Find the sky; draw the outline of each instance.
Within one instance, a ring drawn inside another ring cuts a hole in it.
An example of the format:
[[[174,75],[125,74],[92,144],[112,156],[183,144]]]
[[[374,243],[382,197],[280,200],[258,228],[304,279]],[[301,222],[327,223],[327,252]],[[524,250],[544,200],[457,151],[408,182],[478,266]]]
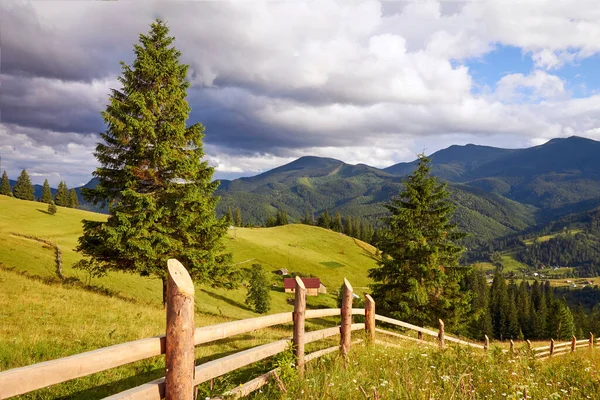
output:
[[[429,154],[454,144],[477,144],[511,148],[535,146],[554,138],[576,135],[600,140],[600,4],[595,0],[560,0],[410,1],[248,1],[0,1],[0,165],[14,179],[26,168],[35,184],[47,179],[53,187],[62,179],[71,187],[85,184],[98,164],[93,154],[100,133],[106,129],[100,114],[108,103],[109,89],[119,89],[120,62],[133,63],[133,46],[155,18],[165,19],[182,54],[181,61],[190,65],[188,99],[192,110],[188,124],[200,122],[206,127],[204,145],[207,160],[216,168],[215,178],[225,179],[254,175],[306,155],[336,158],[351,164],[362,163],[378,167],[414,160],[421,151]]]

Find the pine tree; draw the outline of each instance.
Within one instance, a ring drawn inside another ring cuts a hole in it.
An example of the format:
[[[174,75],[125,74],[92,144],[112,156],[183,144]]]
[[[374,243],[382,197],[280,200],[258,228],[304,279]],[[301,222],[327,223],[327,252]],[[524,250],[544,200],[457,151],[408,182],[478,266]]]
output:
[[[311,216],[307,208],[305,211],[305,213],[304,217],[301,221],[302,224],[311,225],[312,225],[312,223]],[[312,218],[313,220],[314,218],[314,217]]]
[[[240,208],[239,207],[235,209],[234,220],[234,225],[238,227],[242,227],[243,225],[242,217]]]
[[[490,312],[492,320],[493,329],[495,338],[501,340],[507,339],[506,334],[509,329],[509,301],[505,278],[501,271],[501,267],[497,267],[490,291]]]
[[[350,216],[346,218],[345,219],[344,231],[345,235],[352,237],[354,236],[354,232],[353,227],[354,225],[352,221],[352,219]]]
[[[58,186],[57,191],[54,198],[55,203],[57,206],[68,207],[70,206],[70,201],[68,188],[66,182],[62,181],[60,181]]]
[[[85,190],[84,197],[95,204],[108,205],[109,215],[107,222],[84,221],[84,234],[79,240],[78,250],[93,261],[113,269],[162,278],[163,284],[163,301],[165,300],[167,259],[176,258],[187,268],[194,282],[220,287],[234,288],[238,275],[231,266],[231,254],[225,252],[221,238],[226,234],[228,227],[226,218],[217,219],[215,209],[219,198],[213,195],[220,182],[212,180],[214,169],[205,161],[202,143],[204,127],[199,123],[186,128],[190,108],[186,100],[188,66],[179,63],[181,53],[172,45],[174,38],[169,36],[169,28],[159,19],[151,25],[150,33],[140,35],[140,43],[134,46],[136,58],[131,66],[122,62],[121,90],[112,90],[109,105],[103,113],[107,128],[94,152],[101,166],[93,173],[99,182],[96,188]]]
[[[563,300],[559,302],[558,324],[556,336],[557,339],[566,340],[571,339],[575,332],[575,326],[573,316],[568,306]]]
[[[10,182],[7,175],[6,171],[3,172],[1,183],[0,186],[0,194],[4,195],[9,196],[13,193],[10,186]]]
[[[335,231],[336,232],[342,232],[343,228],[341,215],[340,214],[338,210],[331,224],[331,229]]]
[[[34,193],[34,189],[28,174],[27,174],[26,170],[23,170],[17,180],[13,189],[14,195],[17,199],[29,200],[33,201],[35,198]]]
[[[74,188],[69,191],[69,207],[74,208],[78,208],[79,204],[79,202],[77,194]]]
[[[51,189],[50,187],[47,179],[46,178],[43,184],[42,194],[41,201],[48,204],[51,204],[53,200],[52,197]]]
[[[323,227],[321,228],[329,229],[331,225],[331,221],[328,210],[326,209],[319,217],[317,223],[318,226]]]
[[[462,324],[469,309],[469,296],[465,291],[461,291],[460,284],[469,269],[458,265],[463,248],[454,243],[464,237],[450,221],[455,208],[449,200],[449,194],[445,184],[438,183],[435,177],[430,176],[430,160],[421,154],[417,168],[405,181],[403,191],[386,206],[392,215],[384,219],[386,228],[378,244],[382,254],[378,268],[369,270],[369,276],[376,282],[373,286],[373,295],[379,307],[395,318],[421,325],[435,326],[439,317],[444,320],[448,329],[458,328]]]
[[[266,313],[270,310],[270,285],[266,273],[260,264],[253,264],[251,271],[251,275],[247,289],[246,304],[254,307],[256,312],[261,314]]]
[[[230,226],[234,224],[234,221],[233,214],[232,210],[230,206],[227,207],[227,212],[225,216],[228,224]]]
[[[361,231],[360,219],[359,218],[355,218],[353,221],[353,235],[352,235],[354,238],[361,239],[362,232]]]
[[[288,217],[287,212],[281,209],[278,209],[276,213],[275,220],[275,226],[280,226],[289,224],[288,223]]]
[[[472,270],[466,280],[467,287],[472,292],[471,301],[471,320],[468,329],[469,336],[483,341],[484,336],[493,337],[493,331],[490,311],[489,308],[489,288],[487,284],[487,279],[485,273],[481,270]]]

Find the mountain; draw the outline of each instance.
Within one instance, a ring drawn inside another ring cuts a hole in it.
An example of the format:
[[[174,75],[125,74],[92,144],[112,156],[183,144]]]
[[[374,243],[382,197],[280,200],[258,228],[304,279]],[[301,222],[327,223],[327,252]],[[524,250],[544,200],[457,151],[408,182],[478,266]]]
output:
[[[401,190],[403,177],[390,174],[388,172],[364,165],[350,165],[338,160],[314,157],[303,157],[293,162],[253,177],[223,182],[216,193],[222,198],[217,210],[224,213],[228,208],[240,208],[245,223],[262,224],[268,215],[273,215],[277,209],[284,209],[293,220],[299,220],[308,212],[316,216],[328,209],[331,215],[338,211],[344,216],[361,217],[376,221],[387,212],[384,205]],[[479,239],[489,239],[520,231],[534,224],[535,207],[526,206],[489,192],[460,184],[450,184],[451,197],[457,206],[456,222]]]
[[[452,181],[460,181],[460,177],[478,168],[479,166],[512,154],[519,150],[511,149],[506,149],[470,144],[464,146],[454,145],[434,153],[429,156],[432,161],[432,173],[437,176],[445,180]],[[416,168],[417,160],[409,163],[398,163],[382,170],[394,175],[408,175]]]
[[[471,145],[450,147],[432,154],[432,173],[440,178],[453,182],[457,182],[510,198],[519,202],[542,208],[555,208],[592,199],[600,198],[600,142],[575,136],[567,138],[553,139],[542,145],[524,149],[500,149],[491,147]],[[404,175],[411,172],[416,163],[399,163],[383,170],[395,175]]]
[[[551,140],[542,145],[524,149],[507,149],[469,144],[463,146],[455,145],[431,154],[433,174],[448,183],[452,199],[457,206],[455,219],[461,227],[483,241],[514,233],[575,214],[581,215],[600,206],[600,142],[574,136],[568,138]],[[225,213],[228,207],[241,209],[244,223],[263,224],[268,216],[280,209],[286,210],[292,220],[299,220],[308,212],[316,217],[327,209],[332,215],[339,211],[343,216],[362,217],[375,222],[387,212],[383,205],[400,192],[403,178],[415,168],[417,161],[396,164],[384,169],[379,169],[363,164],[351,165],[335,159],[307,156],[255,176],[231,180],[222,180],[217,193],[221,198],[218,208],[218,213]],[[82,208],[100,210],[81,200]],[[98,182],[93,178],[85,187],[94,187]],[[41,186],[36,185],[36,196],[41,196]]]

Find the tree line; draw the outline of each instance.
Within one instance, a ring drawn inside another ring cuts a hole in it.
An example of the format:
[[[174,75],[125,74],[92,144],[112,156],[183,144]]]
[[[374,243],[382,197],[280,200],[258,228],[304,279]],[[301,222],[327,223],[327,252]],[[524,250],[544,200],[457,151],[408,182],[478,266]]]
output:
[[[505,275],[497,268],[490,286],[486,276],[482,271],[478,270],[469,275],[465,281],[465,286],[472,292],[471,307],[472,319],[469,323],[466,333],[471,337],[482,339],[485,334],[490,338],[501,340],[513,339],[518,340],[528,339],[533,340],[562,339],[567,341],[574,335],[581,339],[587,337],[589,332],[600,333],[600,311],[597,304],[590,312],[586,312],[580,302],[574,309],[568,306],[566,299],[557,297],[554,290],[549,281],[541,282],[536,281],[531,284],[526,281],[522,281],[518,284],[511,280],[507,282]]]
[[[10,196],[19,199],[32,201],[36,200],[45,203],[63,207],[78,208],[79,204],[78,196],[75,189],[68,189],[66,182],[62,181],[59,184],[56,193],[53,195],[47,179],[46,178],[43,184],[41,197],[36,199],[34,187],[26,170],[23,170],[12,188],[6,172],[4,170],[0,185],[0,194]]]

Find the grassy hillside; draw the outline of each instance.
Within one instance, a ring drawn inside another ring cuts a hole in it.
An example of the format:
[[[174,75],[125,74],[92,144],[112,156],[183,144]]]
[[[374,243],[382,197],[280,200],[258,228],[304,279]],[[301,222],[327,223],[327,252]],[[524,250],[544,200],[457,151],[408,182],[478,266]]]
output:
[[[335,306],[335,293],[345,276],[358,288],[368,286],[367,270],[377,265],[373,258],[374,248],[364,243],[334,232],[315,227],[299,225],[289,225],[275,228],[232,228],[224,242],[233,255],[234,261],[240,268],[249,267],[254,263],[261,263],[268,272],[283,268],[306,275],[319,276],[328,289],[328,295],[308,298],[309,306]],[[59,207],[58,213],[54,216],[47,214],[45,204],[18,200],[0,195],[0,262],[4,267],[49,279],[56,279],[53,250],[36,241],[11,234],[14,233],[32,235],[51,240],[57,243],[63,253],[64,275],[86,281],[86,276],[80,271],[75,270],[70,267],[81,256],[73,250],[82,231],[81,219],[103,220],[105,215]],[[160,280],[135,275],[113,272],[106,277],[92,280],[92,285],[101,287],[114,294],[144,304],[159,305],[161,300]],[[208,287],[197,287],[196,306],[198,312],[218,315],[230,318],[244,318],[257,315],[244,302],[246,292],[243,287],[233,291],[215,289]],[[285,302],[291,295],[283,293],[281,277],[271,273],[272,283],[277,286],[272,288],[272,312],[288,311],[293,308]]]
[[[58,244],[63,254],[64,274],[69,278],[86,279],[82,273],[70,267],[80,257],[74,250],[81,231],[82,218],[101,220],[107,216],[60,207],[54,216],[45,213],[46,205],[0,196],[0,306],[2,310],[0,328],[0,371],[163,333],[165,318],[161,303],[161,286],[158,280],[114,272],[103,278],[92,280],[92,288],[78,281],[61,282],[56,276],[53,248],[36,241],[13,234],[24,234],[49,239]],[[367,270],[375,265],[372,246],[342,235],[316,227],[289,225],[275,228],[249,229],[231,229],[225,241],[240,269],[260,262],[268,272],[282,267],[306,275],[318,275],[327,286],[329,294],[306,299],[309,307],[336,306],[335,292],[345,276],[353,283],[357,291],[368,285]],[[162,358],[157,357],[36,392],[22,398],[73,398],[78,399],[99,398],[156,378],[165,374]],[[244,304],[245,288],[230,291],[213,289],[209,287],[196,287],[196,326],[206,326],[227,320],[253,317],[258,315]],[[197,363],[291,334],[289,327],[279,327],[197,348]],[[283,293],[281,277],[272,273],[272,312],[290,311],[294,308],[285,301],[293,295]],[[241,371],[220,384],[215,390],[245,381],[251,370],[266,367],[261,364]],[[332,325],[330,320],[316,320],[309,323],[311,327]]]

